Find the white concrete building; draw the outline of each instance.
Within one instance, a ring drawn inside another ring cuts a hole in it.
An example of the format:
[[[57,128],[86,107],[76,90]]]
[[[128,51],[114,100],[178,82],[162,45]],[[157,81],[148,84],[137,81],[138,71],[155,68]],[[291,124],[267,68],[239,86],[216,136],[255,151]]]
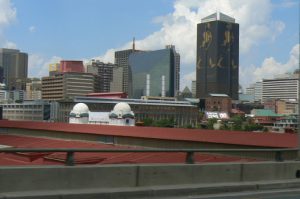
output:
[[[69,118],[69,123],[84,124],[102,124],[107,125],[128,126],[135,126],[135,118],[134,114],[131,110],[130,106],[126,103],[125,102],[121,102],[116,104],[111,112],[90,112],[88,107],[86,104],[82,103],[78,103],[75,105],[70,113]]]
[[[292,75],[284,76],[278,78],[270,79],[263,79],[262,84],[262,100],[264,101],[267,99],[273,99],[290,100],[294,100],[298,101],[299,91],[299,75],[295,74]]]

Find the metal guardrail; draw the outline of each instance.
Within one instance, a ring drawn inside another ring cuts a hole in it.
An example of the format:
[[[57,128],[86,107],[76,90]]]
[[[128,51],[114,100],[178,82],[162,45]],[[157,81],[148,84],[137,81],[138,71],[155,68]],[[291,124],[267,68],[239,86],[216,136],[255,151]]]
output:
[[[240,152],[275,152],[275,161],[284,161],[282,154],[284,152],[296,152],[300,149],[296,148],[282,149],[101,149],[79,148],[1,148],[0,153],[15,153],[38,152],[49,152],[53,153],[58,152],[63,152],[67,153],[67,157],[65,163],[66,166],[74,166],[75,164],[74,157],[74,153],[79,152],[91,152],[96,153],[94,152],[103,153],[133,153],[131,152],[140,153],[148,153],[146,152],[157,153],[162,152],[175,153],[179,152],[186,153],[185,164],[195,164],[194,157],[195,152],[209,153]]]

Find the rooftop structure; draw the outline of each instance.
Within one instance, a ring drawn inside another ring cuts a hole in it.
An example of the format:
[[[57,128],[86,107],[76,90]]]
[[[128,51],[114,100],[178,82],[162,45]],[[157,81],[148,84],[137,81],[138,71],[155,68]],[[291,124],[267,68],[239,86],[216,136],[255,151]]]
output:
[[[235,23],[235,19],[231,17],[220,12],[217,12],[201,19],[201,23],[204,23],[214,21],[222,21],[231,23]]]

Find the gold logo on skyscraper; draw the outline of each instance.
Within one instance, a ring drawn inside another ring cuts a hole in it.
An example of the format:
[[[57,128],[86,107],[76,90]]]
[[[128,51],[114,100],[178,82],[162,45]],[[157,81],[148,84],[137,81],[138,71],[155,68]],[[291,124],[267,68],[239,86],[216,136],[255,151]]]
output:
[[[223,46],[227,46],[225,47],[229,48],[231,44],[232,44],[234,40],[234,36],[232,32],[231,33],[232,27],[232,25],[231,24],[227,24],[226,27],[226,31],[224,33],[224,37]]]
[[[218,67],[221,68],[222,66],[223,57],[219,57],[221,58],[218,58],[217,62],[213,62],[213,59],[211,58],[209,58],[209,66],[212,68]]]
[[[212,41],[212,34],[210,30],[210,25],[208,22],[205,26],[205,30],[202,35],[203,39],[202,42],[201,47],[207,49],[210,45]]]

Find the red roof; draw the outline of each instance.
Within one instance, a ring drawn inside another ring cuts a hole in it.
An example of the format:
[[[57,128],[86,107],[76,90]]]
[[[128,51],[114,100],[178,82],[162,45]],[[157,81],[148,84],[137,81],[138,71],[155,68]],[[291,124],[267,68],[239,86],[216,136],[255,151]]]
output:
[[[214,143],[250,146],[265,147],[279,147],[294,148],[298,147],[298,139],[296,134],[263,133],[236,131],[210,130],[194,129],[170,128],[146,127],[141,127],[115,126],[103,125],[81,124],[55,123],[40,122],[22,121],[16,121],[0,120],[0,127],[10,128],[15,128],[39,130],[43,130],[58,131],[71,133],[90,134],[107,135],[116,136],[133,137],[138,138],[168,140]]]
[[[139,153],[129,152],[127,153],[75,153],[74,159],[76,164],[107,164],[130,163],[181,163],[185,162],[186,153],[169,153],[165,152],[157,153]],[[117,149],[132,148],[130,147],[90,142],[44,138],[24,136],[8,135],[2,134],[0,137],[0,145],[7,145],[12,147],[37,148],[103,148],[107,149],[110,148]],[[0,165],[62,165],[65,163],[66,153],[37,153],[0,153]],[[250,159],[220,155],[195,153],[195,162],[216,162],[255,161],[255,159]]]

